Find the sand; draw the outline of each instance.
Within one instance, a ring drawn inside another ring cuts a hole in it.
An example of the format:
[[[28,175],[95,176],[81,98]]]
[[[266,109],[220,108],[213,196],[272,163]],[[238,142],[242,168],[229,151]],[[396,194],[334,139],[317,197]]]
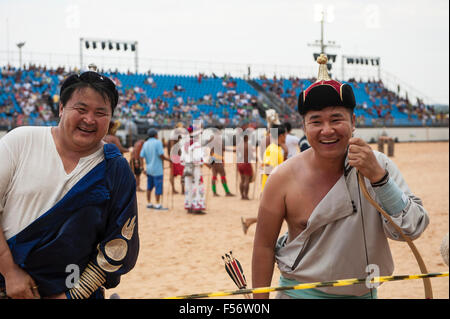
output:
[[[255,199],[248,201],[241,200],[237,190],[235,165],[227,164],[226,168],[228,183],[231,191],[238,196],[225,198],[222,186],[218,184],[219,197],[214,197],[209,189],[207,200],[207,215],[188,215],[183,208],[183,195],[179,194],[171,195],[168,177],[169,171],[165,169],[165,178],[163,203],[170,211],[159,211],[146,208],[145,192],[137,192],[138,200],[140,248],[139,258],[134,269],[122,277],[121,282],[116,288],[107,290],[106,297],[116,292],[123,298],[161,298],[179,295],[237,289],[225,271],[221,256],[231,250],[236,258],[241,262],[247,281],[251,286],[251,264],[253,240],[255,229],[253,224],[244,235],[240,221],[241,217],[256,217],[258,208],[258,192],[251,183],[250,196]],[[393,160],[398,166],[412,191],[421,198],[430,216],[430,224],[424,233],[415,243],[424,260],[429,272],[442,272],[449,271],[440,254],[440,245],[449,228],[449,142],[435,142],[431,143],[396,143]],[[383,299],[399,298],[404,299],[425,297],[422,280],[409,280],[385,283],[378,289],[378,298]],[[419,274],[420,270],[411,251],[406,243],[390,241],[395,267],[394,274]],[[431,279],[434,294],[434,298],[449,298],[449,277]],[[275,266],[272,287],[278,284],[279,272]],[[205,167],[206,184],[210,189],[210,170]],[[181,190],[179,176],[175,181],[176,189]],[[141,186],[146,187],[146,179],[142,177]],[[241,295],[221,298],[245,298]],[[287,230],[284,223],[281,232]],[[272,292],[271,299],[276,295]],[[376,149],[376,144],[370,146]]]

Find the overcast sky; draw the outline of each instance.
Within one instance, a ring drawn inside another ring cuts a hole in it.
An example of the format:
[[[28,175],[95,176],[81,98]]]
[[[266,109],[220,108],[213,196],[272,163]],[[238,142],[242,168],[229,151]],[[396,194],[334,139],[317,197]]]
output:
[[[380,57],[382,70],[392,75],[403,85],[412,87],[438,103],[449,104],[449,0],[379,0],[375,1],[363,0],[308,1],[292,0],[73,0],[0,0],[0,62],[5,63],[6,52],[9,48],[8,60],[18,55],[17,42],[25,41],[23,56],[34,52],[79,55],[79,37],[139,41],[139,58],[190,60],[249,64],[290,65],[317,68],[311,56],[319,49],[307,45],[320,38],[320,23],[315,20],[322,7],[328,17],[325,26],[325,41],[335,41],[339,48],[327,48],[328,53],[338,54],[338,60],[334,72],[341,74],[340,59],[342,55]]]

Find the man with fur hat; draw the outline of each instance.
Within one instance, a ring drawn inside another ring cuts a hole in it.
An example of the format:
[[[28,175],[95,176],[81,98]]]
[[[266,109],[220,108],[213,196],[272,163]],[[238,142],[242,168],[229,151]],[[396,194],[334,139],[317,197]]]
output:
[[[326,55],[318,57],[319,69],[318,80],[299,95],[298,109],[303,118],[303,126],[311,148],[278,166],[267,181],[260,203],[254,243],[252,266],[253,288],[270,286],[275,259],[280,270],[280,286],[288,286],[309,282],[330,281],[339,279],[367,277],[368,265],[375,267],[380,276],[392,275],[394,267],[387,238],[401,240],[399,229],[388,222],[360,192],[357,171],[362,174],[369,193],[409,238],[414,239],[421,235],[429,223],[429,218],[420,199],[411,192],[396,165],[385,154],[375,151],[362,139],[353,137],[355,126],[355,116],[353,112],[356,103],[351,86],[329,79],[326,67]],[[341,287],[323,287],[315,289],[282,291],[276,298],[376,298],[376,289],[371,285],[360,284]],[[288,226],[288,232],[277,240],[284,219]],[[268,294],[255,294],[255,298],[268,298]]]

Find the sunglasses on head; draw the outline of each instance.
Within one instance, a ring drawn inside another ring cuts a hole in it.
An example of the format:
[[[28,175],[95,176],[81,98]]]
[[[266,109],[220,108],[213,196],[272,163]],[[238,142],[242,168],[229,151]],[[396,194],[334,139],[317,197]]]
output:
[[[60,92],[60,96],[62,96],[63,92],[68,88],[72,87],[78,83],[84,83],[89,84],[93,86],[102,86],[105,90],[109,91],[114,98],[111,102],[115,106],[118,101],[118,92],[115,85],[113,81],[106,76],[104,76],[96,72],[92,71],[87,71],[80,74],[73,74],[66,78],[61,87]]]
[[[61,89],[61,93],[62,92],[68,87],[76,83],[81,82],[92,84],[99,83],[103,83],[109,87],[113,90],[117,89],[116,88],[114,82],[107,77],[100,74],[96,72],[90,71],[89,71],[79,74],[73,74],[66,78],[66,79],[62,85]]]

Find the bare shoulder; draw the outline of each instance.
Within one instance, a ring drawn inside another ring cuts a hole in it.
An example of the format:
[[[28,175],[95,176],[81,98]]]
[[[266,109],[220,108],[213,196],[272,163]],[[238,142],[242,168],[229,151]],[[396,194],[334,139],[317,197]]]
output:
[[[263,195],[263,199],[265,198],[264,193],[277,194],[277,198],[285,198],[291,190],[297,187],[297,181],[303,179],[301,175],[303,170],[305,160],[303,155],[299,154],[282,163],[276,167],[272,173],[268,178],[264,190]]]
[[[305,171],[301,168],[305,167],[307,155],[306,152],[302,152],[288,159],[274,169],[271,175],[277,175],[285,180],[289,180],[293,178],[298,178],[302,171]]]

